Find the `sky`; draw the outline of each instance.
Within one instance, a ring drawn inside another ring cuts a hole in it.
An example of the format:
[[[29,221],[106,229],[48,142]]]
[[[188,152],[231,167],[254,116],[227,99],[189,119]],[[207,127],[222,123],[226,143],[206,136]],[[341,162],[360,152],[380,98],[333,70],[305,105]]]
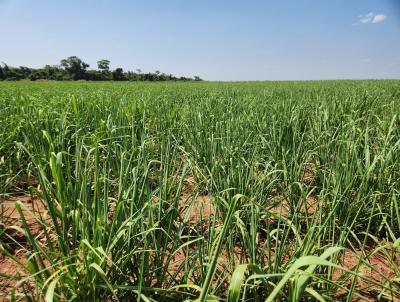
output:
[[[144,73],[158,70],[180,76],[199,76],[204,79],[229,81],[246,80],[301,80],[336,79],[400,78],[400,0],[190,0],[109,0],[52,0],[0,0],[0,61],[12,66],[42,67],[46,64],[57,65],[61,59],[74,55],[89,63],[91,68],[96,68],[96,62],[101,59],[110,59],[112,68],[121,67],[125,70],[141,69]]]

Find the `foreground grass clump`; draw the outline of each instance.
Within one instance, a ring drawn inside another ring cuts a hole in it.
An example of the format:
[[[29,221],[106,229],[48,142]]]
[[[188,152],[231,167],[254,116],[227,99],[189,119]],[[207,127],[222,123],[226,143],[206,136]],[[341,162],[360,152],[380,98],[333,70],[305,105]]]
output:
[[[329,301],[362,299],[389,301],[400,299],[400,92],[400,81],[331,81],[324,82],[186,83],[0,83],[0,180],[1,206],[0,239],[2,259],[12,269],[0,271],[1,285],[11,300],[48,301],[195,301]]]

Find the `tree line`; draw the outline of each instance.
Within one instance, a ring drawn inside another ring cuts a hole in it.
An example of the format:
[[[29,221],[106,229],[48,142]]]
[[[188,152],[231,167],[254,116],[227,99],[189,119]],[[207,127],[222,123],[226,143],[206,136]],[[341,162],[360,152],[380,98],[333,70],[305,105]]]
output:
[[[37,80],[54,80],[58,81],[71,80],[107,81],[194,81],[200,81],[202,80],[199,76],[189,77],[177,77],[171,74],[167,74],[156,71],[153,73],[143,73],[139,68],[134,71],[124,71],[121,67],[110,71],[110,61],[106,59],[99,60],[97,63],[97,69],[88,69],[90,66],[86,63],[76,56],[71,56],[60,61],[60,65],[53,65],[55,66],[46,65],[42,68],[30,68],[22,66],[18,67],[11,67],[4,63],[0,65],[0,80],[16,80],[14,81],[25,79],[34,81]]]

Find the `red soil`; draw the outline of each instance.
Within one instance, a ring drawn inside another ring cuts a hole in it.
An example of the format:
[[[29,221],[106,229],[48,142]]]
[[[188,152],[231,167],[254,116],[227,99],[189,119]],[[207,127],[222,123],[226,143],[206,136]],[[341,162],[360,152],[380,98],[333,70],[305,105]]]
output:
[[[42,229],[37,218],[42,217],[44,221],[48,221],[47,211],[45,206],[40,200],[36,199],[32,200],[29,196],[21,196],[21,197],[9,199],[1,204],[3,210],[1,222],[9,237],[15,240],[17,246],[22,247],[14,249],[14,254],[19,260],[23,261],[22,249],[27,247],[23,235],[8,227],[13,226],[22,226],[19,214],[15,207],[15,203],[18,199],[23,205],[22,211],[27,221],[28,226],[33,236],[41,238],[42,234]],[[360,251],[351,252],[350,249],[346,249],[343,254],[340,261],[341,265],[350,270],[354,270],[359,263],[359,256],[373,268],[362,265],[358,270],[367,277],[380,283],[388,279],[399,278],[400,256],[389,248],[367,256],[362,255]],[[193,179],[187,178],[185,181],[185,186],[180,198],[180,205],[183,215],[187,213],[190,224],[198,224],[201,217],[205,222],[215,214],[215,207],[211,196],[207,195],[193,195]],[[16,286],[16,280],[5,276],[13,276],[18,277],[24,274],[19,265],[4,255],[0,255],[0,298],[6,299],[9,293],[11,287]],[[369,295],[371,291],[379,293],[381,289],[376,285],[364,279],[358,278],[356,285],[358,292],[366,294],[358,298],[354,301],[375,301],[377,300]],[[240,263],[241,247],[238,246],[234,248],[233,255],[229,255],[226,249],[221,252],[218,263],[218,270],[222,271],[226,269],[234,270],[229,263],[228,258],[233,258],[236,265]],[[171,273],[177,270],[184,262],[191,247],[186,249],[177,251],[173,256],[173,260],[169,264],[168,268]],[[279,204],[269,209],[283,216],[288,214],[288,210],[284,199],[277,196],[271,199],[279,201]],[[314,213],[318,207],[316,200],[311,195],[307,201],[307,209],[302,209],[309,214]],[[337,280],[344,276],[345,272],[338,270],[334,270],[334,280]],[[365,250],[372,251],[374,247],[370,246]],[[394,299],[400,299],[400,294]],[[350,278],[347,282],[347,285],[351,282]],[[260,252],[263,247],[260,243]],[[187,205],[192,202],[192,207]],[[222,221],[217,220],[219,224]],[[272,258],[274,254],[272,250]],[[189,265],[197,265],[192,263]]]

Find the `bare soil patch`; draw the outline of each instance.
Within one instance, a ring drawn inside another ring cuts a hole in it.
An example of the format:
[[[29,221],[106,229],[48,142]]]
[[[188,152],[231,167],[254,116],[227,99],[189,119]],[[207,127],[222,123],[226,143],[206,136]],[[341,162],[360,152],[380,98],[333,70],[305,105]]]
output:
[[[13,254],[17,260],[23,263],[25,262],[24,251],[25,249],[29,249],[25,236],[14,227],[23,228],[23,223],[16,207],[18,201],[22,203],[21,209],[26,221],[29,230],[34,237],[42,237],[42,227],[39,222],[40,217],[45,221],[49,222],[47,215],[47,209],[41,200],[37,199],[33,199],[29,196],[23,196],[13,197],[1,202],[1,219],[0,223],[5,233],[1,235],[5,240],[5,246],[9,252]],[[5,301],[9,294],[11,289],[16,286],[18,280],[23,274],[23,270],[21,266],[12,259],[3,254],[0,254],[0,297]]]
[[[400,278],[399,272],[400,262],[400,254],[388,249],[373,253],[375,246],[371,245],[366,248],[367,256],[357,249],[354,253],[349,249],[345,250],[340,260],[340,264],[348,270],[355,270],[359,265],[359,271],[371,280],[357,278],[356,283],[357,290],[364,298],[356,298],[355,301],[377,301],[377,296],[382,289],[376,284],[381,284],[390,279]],[[42,228],[37,218],[49,222],[46,207],[40,199],[33,199],[29,196],[19,196],[1,202],[2,212],[2,226],[6,229],[7,235],[16,242],[16,248],[12,250],[15,257],[24,263],[23,249],[30,247],[26,244],[24,236],[10,227],[15,226],[22,227],[22,222],[15,205],[18,200],[23,204],[22,211],[26,219],[28,227],[33,236],[42,236]],[[212,218],[216,210],[211,195],[196,195],[193,186],[193,179],[185,179],[185,186],[179,200],[179,206],[182,210],[184,215],[188,215],[190,224],[198,224]],[[5,255],[0,254],[0,298],[6,301],[12,287],[16,286],[18,278],[24,273],[20,265]],[[241,246],[235,246],[230,252],[225,247],[219,256],[217,270],[222,271],[235,269],[230,264],[229,258],[237,265],[248,260]],[[173,259],[167,267],[172,276],[188,260],[189,265],[199,265],[190,262],[189,255],[192,247],[178,251],[173,255]],[[288,207],[284,198],[277,196],[272,197],[277,203],[269,209],[283,216],[288,215]],[[319,206],[316,198],[311,195],[307,200],[307,206],[301,209],[311,216]],[[257,252],[274,257],[275,251],[262,251],[264,245],[261,241]],[[346,272],[342,270],[335,270],[333,280],[340,280]],[[338,293],[338,297],[343,297],[346,292]],[[350,285],[352,279],[348,278],[346,282]],[[400,295],[393,297],[400,301]],[[360,266],[360,257],[364,263]],[[281,259],[285,262],[289,259]]]

